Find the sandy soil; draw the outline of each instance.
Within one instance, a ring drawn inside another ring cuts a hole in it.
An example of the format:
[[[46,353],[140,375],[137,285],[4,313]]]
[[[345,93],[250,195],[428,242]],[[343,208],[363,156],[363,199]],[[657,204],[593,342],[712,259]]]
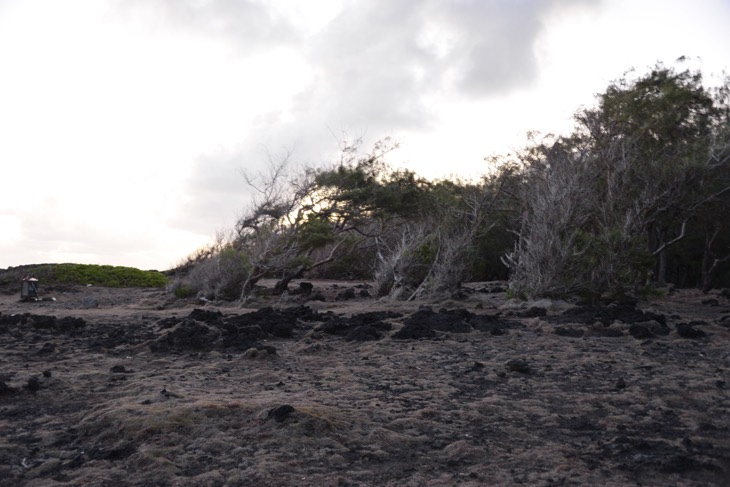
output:
[[[437,303],[388,303],[366,298],[367,287],[356,283],[315,282],[313,292],[325,301],[295,294],[271,303],[264,298],[241,305],[173,301],[162,291],[73,287],[42,290],[56,302],[20,303],[14,289],[0,295],[0,485],[55,486],[280,486],[674,485],[679,486],[730,485],[730,304],[724,296],[685,291],[633,307],[572,307],[559,302],[507,303],[497,283],[472,284],[463,299]]]

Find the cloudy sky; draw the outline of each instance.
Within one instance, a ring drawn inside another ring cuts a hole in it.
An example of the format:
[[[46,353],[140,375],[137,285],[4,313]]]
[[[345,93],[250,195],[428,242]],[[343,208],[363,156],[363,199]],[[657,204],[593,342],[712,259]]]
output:
[[[411,168],[425,177],[476,176],[485,171],[484,157],[522,145],[527,131],[560,132],[571,128],[571,115],[630,67],[642,72],[659,60],[670,66],[679,55],[691,57],[710,83],[730,65],[730,1],[724,0],[229,0],[0,0],[0,268],[42,262],[76,262],[167,269],[232,224],[245,206],[248,192],[240,171],[251,171],[289,151],[297,164],[322,164],[333,158],[342,137],[363,138],[366,144],[388,135],[400,141],[402,147],[389,158],[392,165]]]

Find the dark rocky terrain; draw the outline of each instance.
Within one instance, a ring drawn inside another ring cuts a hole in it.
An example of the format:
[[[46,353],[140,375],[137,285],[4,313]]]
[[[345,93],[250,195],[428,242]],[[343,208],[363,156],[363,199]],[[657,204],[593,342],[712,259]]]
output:
[[[497,283],[470,285],[463,299],[434,303],[381,302],[367,297],[367,287],[348,283],[314,282],[315,300],[296,295],[240,305],[173,301],[162,291],[70,287],[44,290],[57,300],[21,304],[13,288],[0,295],[0,485],[139,486],[309,485],[316,486],[541,485],[730,485],[730,306],[726,296],[685,290],[635,306],[574,306],[559,302],[508,303]]]

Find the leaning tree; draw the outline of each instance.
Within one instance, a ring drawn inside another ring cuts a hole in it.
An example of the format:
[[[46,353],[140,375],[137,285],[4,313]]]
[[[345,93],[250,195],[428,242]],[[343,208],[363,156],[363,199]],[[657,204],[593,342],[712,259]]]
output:
[[[621,295],[626,288],[654,281],[663,284],[666,278],[668,250],[686,238],[691,223],[707,216],[730,191],[727,181],[711,175],[730,171],[725,134],[728,126],[726,90],[711,91],[703,86],[701,74],[687,70],[679,71],[659,65],[649,73],[637,78],[623,78],[611,84],[598,98],[597,106],[579,111],[576,116],[576,129],[572,135],[532,145],[522,158],[525,181],[521,199],[522,214],[515,251],[505,259],[512,270],[512,290],[531,295],[562,294],[579,290],[596,296],[606,291]]]

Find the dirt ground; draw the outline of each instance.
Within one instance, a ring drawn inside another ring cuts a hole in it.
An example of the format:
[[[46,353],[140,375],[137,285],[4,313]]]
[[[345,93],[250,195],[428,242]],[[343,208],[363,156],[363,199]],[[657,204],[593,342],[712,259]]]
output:
[[[688,289],[635,306],[588,307],[550,301],[520,303],[506,300],[501,283],[471,283],[461,299],[436,303],[379,301],[368,297],[366,284],[316,281],[312,290],[294,283],[295,293],[280,299],[261,298],[242,305],[173,300],[162,290],[119,290],[89,287],[41,288],[43,294],[56,300],[22,304],[15,289],[0,290],[0,486],[351,486],[612,485],[685,486],[730,485],[730,302],[718,291],[706,296]]]

